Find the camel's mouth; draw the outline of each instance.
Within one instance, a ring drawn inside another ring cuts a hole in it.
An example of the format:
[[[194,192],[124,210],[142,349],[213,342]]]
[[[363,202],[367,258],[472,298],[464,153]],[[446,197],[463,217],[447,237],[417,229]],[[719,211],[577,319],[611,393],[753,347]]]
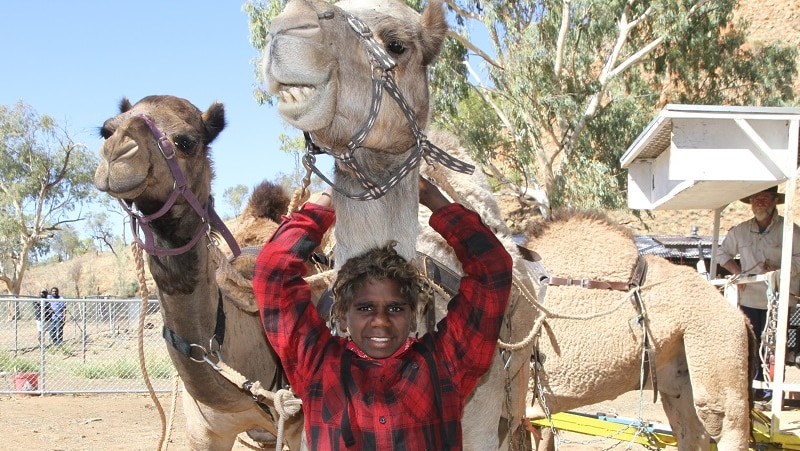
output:
[[[316,88],[308,85],[286,85],[280,84],[276,94],[280,102],[288,104],[304,104],[309,102],[316,92]]]
[[[303,130],[315,130],[327,126],[333,117],[336,103],[335,97],[336,93],[336,84],[332,83],[332,79],[328,78],[317,83],[283,83],[277,82],[272,85],[274,94],[278,99],[277,107],[278,113],[294,126]]]
[[[106,191],[107,194],[115,198],[125,201],[130,204],[132,202],[136,201],[139,197],[145,190],[147,187],[146,183],[135,188],[121,192],[112,190]]]

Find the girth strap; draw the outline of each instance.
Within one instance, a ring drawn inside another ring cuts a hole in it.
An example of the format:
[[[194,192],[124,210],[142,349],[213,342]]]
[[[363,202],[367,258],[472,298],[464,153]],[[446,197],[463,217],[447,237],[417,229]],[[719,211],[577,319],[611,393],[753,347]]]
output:
[[[591,289],[607,289],[619,291],[627,291],[634,287],[640,287],[644,282],[646,277],[647,267],[646,259],[640,254],[637,259],[637,263],[632,272],[631,276],[627,282],[611,281],[601,281],[582,278],[560,277],[550,277],[545,281],[548,285],[557,286],[576,286]]]

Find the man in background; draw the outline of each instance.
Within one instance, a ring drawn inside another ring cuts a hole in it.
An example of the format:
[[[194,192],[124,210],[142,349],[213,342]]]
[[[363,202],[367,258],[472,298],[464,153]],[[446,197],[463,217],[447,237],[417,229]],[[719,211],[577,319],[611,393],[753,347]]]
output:
[[[740,200],[750,205],[754,217],[731,228],[717,251],[717,261],[734,276],[741,274],[747,275],[762,274],[780,269],[782,248],[784,218],[778,214],[776,206],[785,201],[785,195],[777,192],[777,185]],[[768,314],[767,289],[766,282],[737,284],[739,307],[748,319],[753,327],[758,345],[757,350],[761,347],[762,335],[766,326]],[[792,255],[791,274],[797,274],[800,269],[800,228],[795,224],[792,245]],[[757,398],[767,400],[771,398],[771,390],[757,391]],[[792,294],[797,294],[800,280],[793,276],[791,290]],[[757,365],[755,380],[764,381],[762,365]],[[738,254],[739,261],[734,260]]]
[[[52,287],[48,303],[52,311],[52,316],[50,322],[49,332],[52,344],[59,346],[63,343],[63,334],[66,312],[65,304],[59,294],[59,289],[56,287]]]

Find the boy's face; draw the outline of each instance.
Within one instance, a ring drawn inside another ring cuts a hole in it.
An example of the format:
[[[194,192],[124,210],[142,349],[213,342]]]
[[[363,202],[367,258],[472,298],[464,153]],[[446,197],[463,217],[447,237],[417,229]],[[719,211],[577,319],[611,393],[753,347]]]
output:
[[[354,295],[341,326],[348,329],[351,337],[358,347],[369,356],[376,359],[389,357],[404,344],[411,331],[416,329],[416,313],[411,307],[408,301],[402,297],[398,283],[390,279],[372,279],[354,291]]]

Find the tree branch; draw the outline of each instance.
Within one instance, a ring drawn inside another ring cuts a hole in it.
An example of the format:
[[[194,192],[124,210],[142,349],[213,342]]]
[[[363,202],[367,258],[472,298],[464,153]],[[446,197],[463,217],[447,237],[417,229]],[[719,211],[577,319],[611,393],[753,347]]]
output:
[[[503,66],[482,50],[474,45],[473,43],[458,33],[451,30],[447,31],[447,35],[459,42],[480,57],[486,61],[490,64],[502,70],[504,69]]]
[[[467,18],[476,20],[482,22],[483,18],[479,15],[462,8],[453,0],[445,0],[445,4],[447,4],[456,14]]]
[[[556,52],[556,57],[554,65],[554,75],[556,78],[560,77],[563,65],[563,59],[565,50],[564,48],[567,32],[569,28],[570,10],[570,4],[571,0],[562,0],[562,18],[557,40],[555,54]]]

